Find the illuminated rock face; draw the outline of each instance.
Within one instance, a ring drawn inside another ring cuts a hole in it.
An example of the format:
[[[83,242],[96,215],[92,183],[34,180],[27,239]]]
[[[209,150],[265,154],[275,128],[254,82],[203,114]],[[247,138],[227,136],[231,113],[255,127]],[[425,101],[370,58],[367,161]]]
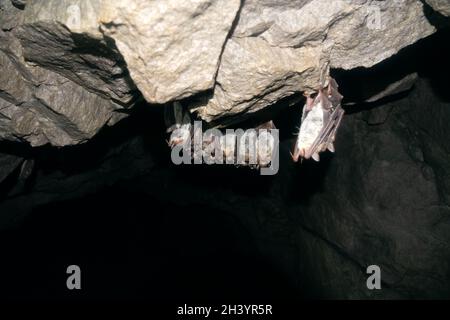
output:
[[[25,141],[34,146],[49,144],[56,146],[63,146],[81,143],[90,139],[105,125],[117,122],[123,116],[115,110],[124,109],[121,105],[109,98],[79,84],[63,76],[65,72],[59,73],[39,66],[28,64],[23,60],[22,49],[17,39],[8,33],[1,32],[0,64],[2,69],[0,76],[0,135],[1,139],[18,142]]]
[[[192,282],[179,288],[162,283],[164,290],[150,290],[157,295],[189,292],[193,287],[211,297],[209,284],[219,293],[227,292],[220,283],[228,283],[232,297],[250,287],[260,294],[258,284],[277,298],[281,292],[288,298],[301,296],[344,299],[449,298],[450,224],[448,210],[450,206],[450,101],[447,76],[450,72],[449,30],[441,30],[370,68],[343,69],[344,65],[376,63],[376,41],[358,43],[344,55],[343,42],[319,57],[323,43],[338,36],[332,22],[324,39],[316,42],[317,34],[304,32],[295,37],[282,37],[292,20],[284,10],[297,10],[300,3],[277,2],[277,6],[270,6],[268,1],[259,1],[260,11],[247,0],[243,8],[221,55],[213,96],[198,108],[200,114],[223,124],[228,113],[237,122],[248,116],[254,117],[237,125],[243,128],[251,127],[267,111],[280,131],[280,171],[268,180],[253,171],[232,166],[200,166],[176,167],[171,163],[164,118],[165,107],[152,106],[142,99],[133,106],[140,96],[125,55],[111,37],[104,37],[98,28],[74,31],[78,19],[70,19],[70,28],[35,16],[38,22],[23,23],[29,14],[15,6],[3,7],[4,12],[16,12],[18,18],[1,19],[0,62],[0,231],[5,250],[0,268],[10,281],[0,289],[8,297],[32,291],[40,300],[49,287],[46,278],[36,284],[34,275],[48,272],[45,266],[23,279],[28,267],[36,261],[52,261],[54,257],[92,257],[94,267],[100,251],[96,241],[101,242],[109,253],[105,261],[119,261],[117,273],[110,276],[130,287],[119,286],[115,294],[126,299],[139,288],[146,292],[138,297],[148,298],[148,289],[158,282],[149,276],[149,269],[162,270],[171,265],[166,277],[155,271],[157,279],[180,279],[180,262],[192,259],[200,263],[184,265]],[[302,105],[290,107],[278,98],[314,89],[321,77],[319,69],[307,66],[313,64],[342,68],[331,71],[346,99],[343,105],[347,113],[335,141],[336,154],[324,153],[320,162],[305,161],[295,164],[291,158]],[[382,291],[367,288],[367,266],[380,266]],[[268,286],[269,279],[277,279],[263,267],[267,264],[284,274],[277,282],[294,286],[295,293]],[[278,22],[283,28],[259,20],[279,6],[285,7]],[[35,146],[50,143],[58,147],[77,144],[90,139],[85,145],[61,148],[24,146],[24,141]],[[122,115],[130,115],[119,124],[94,136],[102,126],[116,122]],[[78,248],[72,256],[62,254],[60,243]],[[242,257],[250,256],[255,252],[263,254],[251,265],[242,262]],[[122,261],[131,261],[129,268],[132,279],[123,275]],[[161,253],[168,249],[174,260],[161,260]],[[359,31],[367,37],[372,30],[364,23]],[[205,269],[214,272],[202,285],[197,279],[204,279]],[[206,264],[216,253],[222,258],[215,264]],[[196,95],[179,103],[185,105],[198,101]],[[261,281],[243,282],[256,272]],[[409,37],[418,26],[412,23],[404,37]],[[237,256],[223,253],[230,243]],[[357,59],[365,45],[375,47]],[[294,59],[299,52],[310,58],[301,60]],[[232,277],[231,264],[242,277]],[[23,224],[23,232],[7,232]],[[224,273],[238,281],[222,281]],[[425,6],[427,14],[443,17]],[[193,277],[189,270],[199,270],[199,277]],[[112,297],[109,286],[104,288],[106,296]],[[103,296],[94,290],[93,299]],[[391,31],[385,29],[387,43]],[[252,114],[258,107],[264,112]],[[75,240],[84,239],[84,247]],[[266,107],[275,100],[275,107]]]
[[[138,91],[129,76],[123,58],[115,47],[110,45],[100,34],[80,29],[73,31],[68,28],[70,20],[65,21],[62,13],[71,14],[69,2],[64,6],[62,1],[28,1],[25,6],[2,0],[3,15],[0,21],[0,63],[2,71],[0,78],[0,136],[2,140],[25,142],[35,146],[50,144],[56,146],[66,146],[82,143],[90,139],[104,126],[114,124],[124,116],[119,110],[132,106]]]
[[[445,16],[450,16],[450,2],[446,0],[426,0],[426,1],[432,8],[440,13]]]
[[[136,0],[132,1],[124,0],[115,2],[102,15],[101,19],[103,32],[114,39],[118,48],[125,58],[130,71],[131,76],[147,101],[154,103],[163,103],[184,98],[212,88],[215,81],[215,77],[220,60],[220,56],[237,13],[240,5],[240,0],[219,1],[215,0],[190,0],[186,1],[174,0],[160,0],[156,1]]]
[[[132,107],[141,96],[150,103],[159,104],[196,96],[191,106],[206,121],[222,122],[225,118],[232,122],[237,122],[287,97],[304,92],[310,93],[322,85],[331,68],[352,69],[358,67],[370,67],[393,55],[403,48],[433,33],[435,29],[424,15],[422,2],[418,0],[390,1],[267,0],[263,1],[173,0],[146,1],[142,0],[111,1],[101,0],[40,0],[21,1],[1,0],[0,4],[1,62],[4,74],[0,76],[0,100],[8,106],[0,110],[2,139],[24,140],[36,146],[48,143],[58,146],[78,144],[91,138],[104,126],[116,123],[123,115],[120,110]],[[445,8],[430,0],[430,4],[445,14]],[[55,85],[60,91],[51,93]],[[15,120],[9,119],[12,112]]]
[[[237,116],[262,109],[295,92],[312,92],[322,85],[329,68],[352,69],[358,67],[370,67],[395,54],[401,49],[434,32],[434,28],[424,16],[422,2],[413,0],[401,1],[332,1],[322,0],[266,1],[248,0],[243,6],[237,26],[231,38],[227,43],[220,66],[213,97],[195,106],[203,119],[209,121],[224,117]]]

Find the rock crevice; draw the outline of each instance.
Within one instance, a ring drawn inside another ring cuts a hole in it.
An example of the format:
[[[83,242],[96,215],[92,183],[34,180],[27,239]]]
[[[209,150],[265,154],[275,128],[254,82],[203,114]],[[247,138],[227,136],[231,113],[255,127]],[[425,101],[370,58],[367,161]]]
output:
[[[86,121],[80,131],[88,133],[84,138],[50,139],[29,139],[27,135],[22,135],[23,139],[35,145],[48,143],[58,146],[78,144],[88,139],[105,125],[114,123],[121,118],[116,111],[131,107],[142,97],[152,104],[161,104],[194,97],[189,108],[207,122],[230,124],[239,122],[287,98],[304,92],[310,94],[324,84],[330,68],[349,69],[372,66],[386,59],[405,47],[435,32],[435,28],[425,17],[422,1],[417,0],[391,1],[297,0],[293,1],[253,0],[239,1],[195,0],[145,1],[68,0],[18,1],[2,0],[0,4],[1,14],[0,27],[3,31],[1,49],[13,56],[12,63],[4,61],[3,68],[16,77],[19,83],[24,76],[24,70],[41,68],[50,75],[69,79],[82,89],[64,91],[64,97],[74,96],[64,102],[65,114],[74,114],[81,92],[87,91],[98,97],[84,106],[85,110],[93,109],[101,115],[99,121],[78,113],[77,126]],[[0,81],[0,91],[10,102],[29,101],[37,87],[22,88],[16,93],[6,88],[11,79]],[[60,109],[61,100],[47,101],[47,105],[54,110]],[[437,10],[445,13],[445,7],[438,1],[428,1]],[[48,119],[39,124],[52,131],[52,120]],[[55,123],[55,133],[58,126],[64,130],[62,123]],[[29,96],[24,96],[23,90],[27,91]]]

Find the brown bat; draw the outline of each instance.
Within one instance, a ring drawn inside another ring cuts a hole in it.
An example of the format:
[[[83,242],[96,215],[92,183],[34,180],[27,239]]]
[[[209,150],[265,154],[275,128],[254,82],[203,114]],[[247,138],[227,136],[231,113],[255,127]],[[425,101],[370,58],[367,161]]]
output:
[[[237,136],[233,133],[225,133],[218,131],[218,135],[205,136],[203,131],[198,132],[201,134],[200,141],[201,145],[199,150],[201,158],[206,153],[209,157],[214,160],[217,151],[221,156],[222,159],[236,159],[238,149],[244,156],[244,162],[238,164],[254,168],[267,167],[270,165],[275,146],[275,141],[270,131],[277,128],[271,120],[256,127],[254,131],[256,139],[251,142],[255,144],[255,164],[250,163],[250,139],[243,139],[244,143],[238,144]],[[170,133],[168,144],[172,149],[176,146],[190,144],[192,153],[192,158],[196,156],[195,140],[196,130],[188,110],[183,107],[180,102],[175,102],[171,105],[165,107],[164,114],[167,129],[167,133]],[[249,131],[246,131],[242,137],[248,137]]]
[[[304,107],[300,129],[292,157],[294,161],[313,158],[316,162],[320,160],[319,153],[327,150],[334,152],[334,143],[337,130],[341,122],[344,112],[341,106],[341,102],[343,97],[338,91],[338,86],[335,80],[330,77],[328,85],[324,88],[320,89],[315,97],[307,96],[307,100]]]
[[[271,130],[277,129],[276,128],[272,120],[271,120],[257,126],[255,129],[256,134],[255,147],[255,155],[258,163],[252,164],[250,162],[250,148],[248,144],[249,140],[244,144],[236,146],[239,148],[243,148],[241,150],[245,156],[245,161],[246,165],[252,167],[250,168],[257,169],[267,167],[270,165],[273,157],[275,145],[275,140],[271,134]]]
[[[192,135],[193,131],[191,123],[191,118],[188,111],[184,109],[182,105],[178,102],[174,102],[171,106],[166,106],[164,110],[164,116],[167,129],[167,133],[171,133],[168,145],[172,148],[177,145],[182,145],[190,140]]]

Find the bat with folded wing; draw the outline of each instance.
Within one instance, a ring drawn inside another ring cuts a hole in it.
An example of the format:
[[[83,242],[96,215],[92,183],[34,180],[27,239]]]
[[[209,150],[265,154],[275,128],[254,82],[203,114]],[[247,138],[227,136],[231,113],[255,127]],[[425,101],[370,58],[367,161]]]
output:
[[[319,153],[327,150],[334,152],[334,143],[336,134],[344,114],[341,104],[343,97],[338,91],[338,85],[334,79],[330,78],[327,86],[319,90],[316,96],[307,96],[307,100],[303,110],[302,120],[300,128],[292,157],[295,162],[300,160],[313,158],[316,162],[320,160]]]

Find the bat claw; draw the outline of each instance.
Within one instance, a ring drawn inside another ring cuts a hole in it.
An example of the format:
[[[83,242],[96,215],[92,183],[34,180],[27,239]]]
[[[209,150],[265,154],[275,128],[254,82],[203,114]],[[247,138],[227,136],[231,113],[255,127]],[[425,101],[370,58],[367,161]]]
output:
[[[335,152],[335,148],[333,143],[332,142],[328,144],[327,148],[330,152],[334,153]]]
[[[318,153],[314,153],[312,156],[312,159],[316,161],[317,162],[321,161],[320,160],[320,157]]]
[[[291,157],[294,162],[297,162],[299,160],[297,159],[296,159],[292,152],[289,152]]]

